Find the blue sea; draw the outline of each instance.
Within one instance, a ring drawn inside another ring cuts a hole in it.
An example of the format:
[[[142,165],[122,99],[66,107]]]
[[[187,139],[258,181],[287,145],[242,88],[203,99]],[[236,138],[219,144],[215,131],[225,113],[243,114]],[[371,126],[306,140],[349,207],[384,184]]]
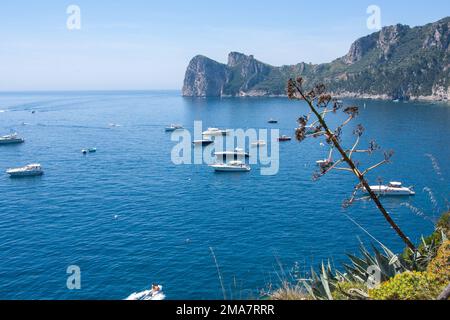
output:
[[[333,172],[317,181],[312,180],[316,160],[327,157],[327,149],[320,145],[321,140],[311,139],[300,143],[293,141],[280,144],[280,170],[275,176],[262,176],[256,164],[248,174],[216,174],[207,165],[174,165],[171,160],[171,151],[175,144],[163,128],[172,123],[181,123],[190,131],[196,120],[203,120],[203,127],[238,128],[279,128],[281,133],[293,136],[297,118],[307,113],[305,104],[281,98],[250,98],[204,99],[183,98],[175,91],[147,92],[80,92],[0,93],[0,136],[15,130],[27,140],[23,145],[0,146],[0,299],[123,299],[133,292],[145,290],[153,283],[162,283],[167,299],[224,299],[216,267],[220,270],[227,299],[258,298],[260,290],[279,284],[295,268],[303,274],[327,258],[338,267],[346,260],[345,253],[357,253],[360,240],[369,245],[373,241],[350,217],[374,237],[398,253],[405,247],[371,202],[359,202],[346,209],[341,206],[350,195],[356,182],[351,173]],[[450,105],[442,104],[347,100],[361,107],[360,116],[344,131],[343,142],[351,147],[353,128],[360,123],[366,128],[361,147],[374,138],[383,148],[396,150],[392,163],[373,172],[369,177],[373,184],[381,177],[386,181],[400,181],[415,188],[417,196],[408,198],[384,198],[383,203],[407,235],[416,242],[433,230],[432,220],[448,206],[450,165]],[[45,173],[41,178],[11,179],[4,173],[6,169],[36,162],[42,164]],[[81,290],[67,290],[67,268],[70,264],[81,268]],[[383,158],[382,152],[369,156],[358,156],[362,167],[375,163]],[[427,217],[415,214],[405,206],[406,202],[424,211]],[[84,156],[79,150],[95,146],[98,152]],[[343,120],[341,116],[330,116],[329,121],[334,125]],[[431,188],[437,203],[433,203],[424,188]],[[277,126],[266,123],[269,118],[279,119]]]

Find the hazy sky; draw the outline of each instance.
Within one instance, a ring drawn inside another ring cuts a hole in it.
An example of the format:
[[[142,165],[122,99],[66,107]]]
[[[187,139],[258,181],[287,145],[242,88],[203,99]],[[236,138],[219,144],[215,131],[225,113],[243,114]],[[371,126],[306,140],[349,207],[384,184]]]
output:
[[[209,0],[171,0],[86,1],[82,0],[64,1],[50,0],[30,1],[18,0],[12,1],[2,0],[0,6],[0,91],[33,90],[104,90],[131,89],[181,89],[185,69],[190,59],[197,54],[203,54],[222,62],[226,62],[228,51],[238,51],[254,55],[257,59],[274,65],[293,64],[303,61],[316,63],[327,62],[345,54],[354,40],[373,31],[367,28],[367,6],[374,4],[381,8],[382,25],[397,24],[422,25],[450,15],[450,0],[419,1],[405,0],[361,0],[321,1]],[[81,10],[81,30],[68,30],[66,26],[68,15],[65,10],[72,4],[78,5]]]

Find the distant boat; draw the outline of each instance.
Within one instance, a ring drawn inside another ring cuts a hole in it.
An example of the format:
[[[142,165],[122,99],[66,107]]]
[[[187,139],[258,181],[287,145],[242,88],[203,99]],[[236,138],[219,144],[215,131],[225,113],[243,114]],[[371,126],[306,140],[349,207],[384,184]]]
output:
[[[172,124],[164,129],[166,130],[164,131],[168,132],[172,132],[178,130],[182,130],[183,128],[183,126],[182,125]]]
[[[81,151],[83,154],[94,153],[98,150],[95,148],[89,148],[87,149],[82,149]]]
[[[203,139],[201,140],[194,140],[193,143],[194,145],[199,146],[206,146],[213,143],[215,141],[208,139]]]
[[[110,122],[109,127],[114,127],[112,128],[117,127],[121,127],[121,125],[115,123],[111,123]]]
[[[40,164],[30,164],[23,167],[17,168],[8,169],[6,172],[8,174],[12,177],[21,177],[38,176],[42,175],[44,172]]]
[[[271,119],[267,122],[270,124],[277,124],[278,122],[278,120],[272,119]]]
[[[208,128],[207,130],[202,133],[202,135],[207,136],[224,136],[229,134],[230,130],[224,130],[217,128]]]
[[[278,141],[281,142],[291,141],[292,139],[291,137],[284,135],[280,136],[278,139]]]
[[[219,157],[222,158],[232,157],[237,158],[248,158],[250,155],[242,149],[241,148],[237,148],[233,151],[215,152],[215,154],[214,155],[219,158]]]
[[[410,196],[415,195],[415,193],[412,189],[412,187],[403,187],[401,182],[390,182],[387,186],[383,185],[370,186],[370,187],[375,194],[382,196]],[[364,192],[367,193],[367,190],[364,189]]]
[[[248,165],[240,161],[231,161],[231,162],[223,164],[222,163],[211,165],[210,165],[215,171],[220,172],[248,172],[252,169]]]
[[[127,297],[125,300],[163,300],[165,299],[165,295],[162,290],[163,287],[159,285],[154,285],[152,289],[140,292],[136,292]]]
[[[251,145],[253,147],[265,146],[266,144],[267,143],[263,140],[257,140],[259,141],[252,142]]]
[[[22,138],[18,137],[17,133],[12,133],[14,134],[7,135],[0,137],[0,145],[5,144],[19,144],[24,142],[26,141]]]
[[[396,99],[391,102],[398,103],[400,102],[400,99]]]

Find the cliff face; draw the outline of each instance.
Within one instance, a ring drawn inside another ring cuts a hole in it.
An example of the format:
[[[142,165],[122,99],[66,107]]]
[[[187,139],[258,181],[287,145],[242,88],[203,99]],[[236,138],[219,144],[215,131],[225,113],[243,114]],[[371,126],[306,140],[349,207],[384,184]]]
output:
[[[200,55],[192,59],[187,69],[184,82],[183,93],[184,96],[197,96],[201,97],[210,96],[222,96],[223,88],[227,78],[227,70],[226,66],[208,58]]]
[[[450,100],[450,17],[428,25],[412,28],[402,25],[391,26],[355,41],[346,55],[330,63],[315,65],[302,63],[291,66],[275,67],[261,62],[250,56],[235,52],[229,53],[228,64],[222,64],[201,56],[194,57],[187,70],[183,90],[183,96],[261,96],[284,95],[287,78],[303,75],[306,85],[312,85],[321,82],[326,84],[330,91],[339,96],[417,99]]]

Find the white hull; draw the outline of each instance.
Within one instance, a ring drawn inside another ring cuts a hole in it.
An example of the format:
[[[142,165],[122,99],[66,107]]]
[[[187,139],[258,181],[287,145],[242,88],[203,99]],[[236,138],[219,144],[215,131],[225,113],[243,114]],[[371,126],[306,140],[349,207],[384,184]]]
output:
[[[251,170],[249,166],[237,166],[219,165],[211,165],[212,168],[217,172],[248,172]]]
[[[415,195],[415,192],[410,189],[405,187],[399,188],[395,188],[383,186],[371,186],[372,191],[376,194],[382,196],[410,196]],[[367,193],[366,189],[365,192]]]
[[[133,293],[124,300],[164,300],[165,296],[163,292],[162,291],[162,286],[160,286],[161,291],[155,292],[153,290],[149,290],[140,292]]]

